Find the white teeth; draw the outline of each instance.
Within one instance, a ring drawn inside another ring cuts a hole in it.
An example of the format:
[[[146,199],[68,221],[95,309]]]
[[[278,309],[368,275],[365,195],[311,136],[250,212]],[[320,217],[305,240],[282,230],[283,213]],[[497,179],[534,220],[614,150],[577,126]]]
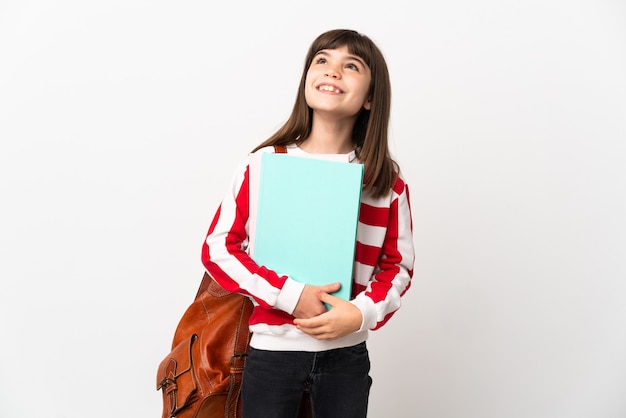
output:
[[[339,89],[337,89],[334,87],[327,85],[323,85],[319,87],[319,90],[324,91],[339,93]]]

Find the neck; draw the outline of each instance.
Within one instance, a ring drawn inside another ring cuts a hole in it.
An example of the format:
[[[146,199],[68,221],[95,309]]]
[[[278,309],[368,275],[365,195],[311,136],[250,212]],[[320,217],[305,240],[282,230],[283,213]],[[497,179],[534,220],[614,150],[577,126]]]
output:
[[[345,154],[351,152],[354,148],[352,141],[352,136],[354,124],[354,120],[338,120],[328,121],[318,117],[314,117],[310,135],[300,144],[300,148],[310,153],[325,154]]]

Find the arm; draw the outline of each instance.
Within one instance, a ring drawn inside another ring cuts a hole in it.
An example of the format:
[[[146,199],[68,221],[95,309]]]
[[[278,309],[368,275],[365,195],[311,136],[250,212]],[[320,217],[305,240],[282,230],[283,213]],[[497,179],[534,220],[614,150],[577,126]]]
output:
[[[364,316],[361,329],[370,329],[374,330],[382,327],[401,306],[401,298],[409,288],[413,272],[415,254],[414,250],[410,201],[408,185],[399,177],[393,188],[395,196],[391,203],[386,233],[378,260],[375,272],[366,289],[351,302],[358,306]]]
[[[288,313],[292,313],[299,299],[304,286],[285,275],[280,275],[265,267],[257,265],[247,253],[247,249],[249,241],[247,224],[249,216],[249,160],[246,160],[236,171],[229,188],[214,217],[202,247],[201,259],[206,269],[220,285],[229,291],[244,294],[250,296],[259,304],[266,307],[273,307],[284,311]]]
[[[394,188],[394,196],[389,207],[386,231],[378,256],[374,272],[367,285],[352,301],[348,302],[323,293],[319,293],[319,298],[333,307],[329,312],[312,319],[294,321],[300,329],[318,339],[334,339],[356,331],[381,328],[400,307],[401,298],[408,289],[413,272],[414,253],[411,215],[408,188],[400,178]]]

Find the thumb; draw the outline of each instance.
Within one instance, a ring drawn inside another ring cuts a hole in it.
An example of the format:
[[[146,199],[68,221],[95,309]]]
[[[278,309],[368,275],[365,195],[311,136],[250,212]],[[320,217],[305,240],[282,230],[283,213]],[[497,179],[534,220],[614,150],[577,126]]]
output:
[[[328,293],[332,293],[336,292],[341,288],[341,284],[338,282],[334,283],[333,283],[321,286],[319,288],[320,291]]]

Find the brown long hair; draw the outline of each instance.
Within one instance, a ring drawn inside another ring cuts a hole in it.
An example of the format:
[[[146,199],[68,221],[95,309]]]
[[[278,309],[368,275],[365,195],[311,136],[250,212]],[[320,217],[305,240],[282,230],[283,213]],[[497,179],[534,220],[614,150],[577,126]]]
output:
[[[306,75],[314,57],[320,51],[326,49],[335,49],[346,46],[350,53],[361,57],[372,71],[370,90],[371,110],[362,109],[354,125],[352,140],[357,150],[357,156],[364,165],[364,174],[365,182],[363,190],[371,192],[376,198],[386,195],[393,185],[398,167],[396,163],[391,157],[388,146],[388,134],[391,100],[391,88],[387,65],[382,53],[370,38],[353,30],[337,29],[320,34],[313,42],[308,51],[295,103],[290,116],[283,126],[270,137],[255,148],[254,152],[266,146],[298,144],[308,137],[312,128],[312,109],[307,105],[305,97],[305,87]]]

